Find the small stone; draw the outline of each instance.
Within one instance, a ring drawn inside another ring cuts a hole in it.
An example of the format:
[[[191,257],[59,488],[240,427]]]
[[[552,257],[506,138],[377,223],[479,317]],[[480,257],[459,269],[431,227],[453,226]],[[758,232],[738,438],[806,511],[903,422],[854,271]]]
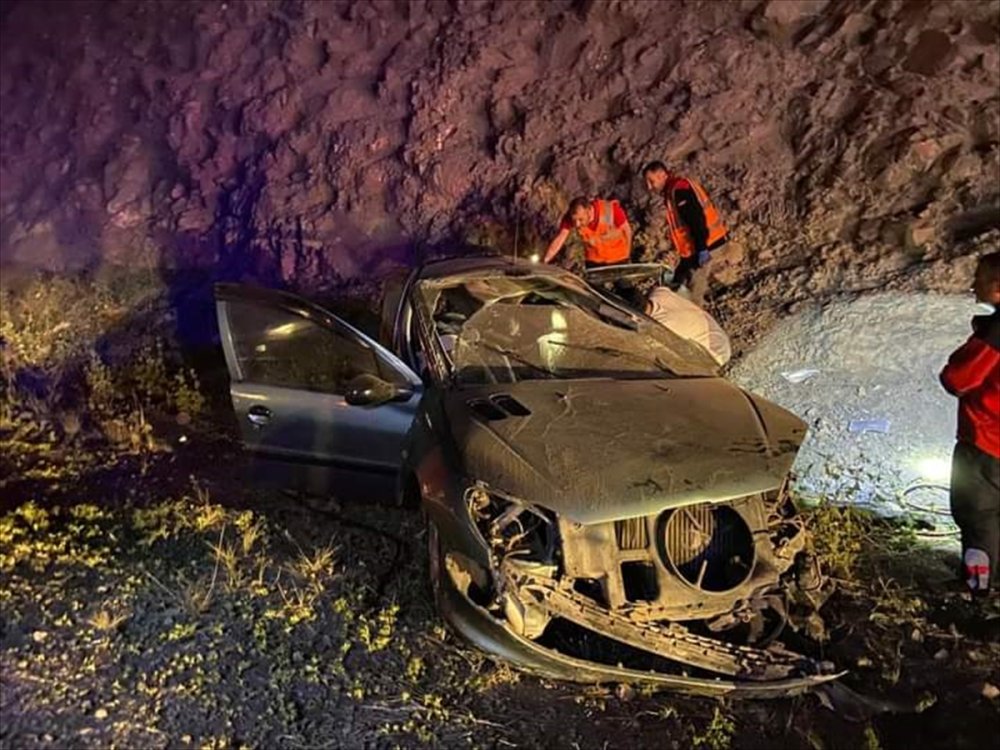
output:
[[[32,633],[33,640],[37,643],[43,643],[48,637],[47,631],[37,630]]]
[[[918,225],[910,228],[910,240],[912,244],[917,247],[925,247],[933,243],[937,234],[936,230],[933,226],[923,225]]]
[[[989,700],[996,700],[1000,695],[1000,688],[988,682],[984,682],[981,694]]]
[[[933,75],[943,69],[955,48],[947,34],[939,30],[923,30],[903,63],[902,68],[908,72],[929,76]]]
[[[939,661],[947,659],[949,657],[949,653],[947,649],[943,648],[934,654],[934,659]]]
[[[765,17],[782,25],[791,26],[799,26],[822,12],[829,3],[829,0],[783,0],[769,3],[764,12]]]
[[[864,34],[876,26],[876,20],[867,14],[859,12],[855,12],[847,16],[839,31],[851,44],[858,44]]]
[[[860,657],[857,661],[857,667],[871,667],[872,663],[871,659],[867,657]]]
[[[101,720],[108,718],[108,714],[107,710],[103,708],[98,708],[94,713],[94,718]]]
[[[923,642],[924,639],[922,631],[918,628],[914,628],[911,634],[911,640],[918,643]]]

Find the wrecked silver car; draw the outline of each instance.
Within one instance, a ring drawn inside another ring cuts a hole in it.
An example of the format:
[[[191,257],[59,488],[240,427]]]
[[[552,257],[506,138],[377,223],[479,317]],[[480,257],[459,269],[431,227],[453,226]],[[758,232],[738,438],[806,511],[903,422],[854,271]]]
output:
[[[724,380],[705,351],[559,269],[496,258],[468,258],[427,264],[385,289],[380,336],[371,338],[319,306],[287,294],[230,285],[217,286],[218,318],[244,444],[261,459],[282,465],[311,486],[342,470],[395,476],[402,501],[420,504],[426,516],[431,581],[440,612],[462,635],[491,654],[537,674],[576,681],[649,683],[702,694],[788,695],[836,678],[830,665],[795,652],[781,639],[817,628],[817,608],[827,593],[802,522],[783,488],[806,427],[795,415]]]

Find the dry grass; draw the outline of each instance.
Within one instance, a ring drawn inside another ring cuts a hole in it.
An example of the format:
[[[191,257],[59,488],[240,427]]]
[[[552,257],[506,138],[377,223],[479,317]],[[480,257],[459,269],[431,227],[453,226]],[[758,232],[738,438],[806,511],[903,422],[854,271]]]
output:
[[[186,490],[168,492],[140,474],[131,477],[134,506],[96,507],[78,479],[93,464],[94,430],[109,463],[132,451],[153,452],[153,411],[196,412],[200,386],[170,366],[171,352],[154,346],[141,351],[137,368],[118,370],[95,354],[86,337],[70,342],[64,329],[46,330],[55,303],[43,302],[36,318],[3,313],[3,328],[22,337],[13,356],[5,352],[0,433],[5,462],[17,457],[18,474],[63,483],[79,491],[59,508],[46,507],[44,495],[0,516],[0,602],[3,612],[1,663],[4,684],[21,690],[17,712],[5,711],[4,743],[51,747],[90,746],[167,747],[168,741],[194,747],[476,746],[541,745],[575,727],[588,727],[581,746],[600,747],[603,738],[629,737],[650,724],[682,746],[717,749],[742,746],[769,727],[738,706],[663,700],[652,693],[547,685],[456,641],[434,614],[425,582],[425,561],[419,551],[404,559],[385,595],[372,596],[388,562],[374,538],[315,516],[248,510],[243,487],[232,482],[210,493],[199,473]],[[824,506],[808,513],[818,549],[841,586],[841,598],[883,685],[905,682],[916,633],[937,638],[916,574],[931,563],[910,532],[854,510]],[[55,385],[34,395],[16,386],[14,374],[28,361],[41,362]],[[402,537],[415,536],[420,519],[396,510],[378,522]],[[882,727],[850,733],[855,746],[879,747]],[[73,349],[80,369],[46,367]],[[69,384],[78,383],[80,401],[71,407],[72,396]],[[107,434],[117,419],[123,423],[119,437]],[[797,703],[787,723],[806,711]]]
[[[115,362],[108,359],[102,340],[111,329],[130,326],[132,317],[150,316],[150,309],[161,290],[158,284],[147,278],[102,280],[40,276],[20,282],[16,288],[0,285],[0,441],[8,452],[24,453],[22,443],[65,449],[84,441],[93,455],[99,441],[110,450],[144,454],[162,449],[151,424],[151,413],[163,413],[186,425],[203,415],[207,402],[195,373],[180,366],[178,355],[165,342],[166,326],[143,323],[128,351],[115,351]]]

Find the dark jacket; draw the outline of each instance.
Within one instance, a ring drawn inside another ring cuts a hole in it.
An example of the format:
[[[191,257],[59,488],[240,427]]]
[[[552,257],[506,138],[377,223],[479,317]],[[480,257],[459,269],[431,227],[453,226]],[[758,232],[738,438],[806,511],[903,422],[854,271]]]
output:
[[[991,315],[973,317],[973,335],[958,349],[950,357],[940,376],[941,383],[947,391],[959,398],[958,431],[958,440],[971,444],[987,454],[1000,458],[1000,309]]]
[[[678,213],[690,232],[695,245],[695,256],[707,249],[707,242],[708,230],[704,211],[694,191],[685,180],[681,180],[675,189],[673,194]]]

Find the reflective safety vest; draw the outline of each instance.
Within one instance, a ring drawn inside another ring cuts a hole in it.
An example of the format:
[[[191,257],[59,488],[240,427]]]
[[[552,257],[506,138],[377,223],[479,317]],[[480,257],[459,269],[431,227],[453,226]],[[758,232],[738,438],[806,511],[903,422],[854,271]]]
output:
[[[716,208],[700,184],[688,178],[671,178],[665,188],[665,197],[667,220],[672,244],[682,259],[693,256],[696,250],[695,243],[690,230],[681,219],[676,204],[675,191],[678,184],[683,181],[689,183],[704,213],[707,228],[706,249],[712,249],[720,244],[727,238],[727,231]]]
[[[608,264],[626,262],[630,261],[630,249],[627,235],[623,227],[614,227],[614,208],[618,201],[595,200],[593,205],[597,218],[597,229],[592,229],[587,225],[577,230],[584,244],[586,261],[591,263]]]

